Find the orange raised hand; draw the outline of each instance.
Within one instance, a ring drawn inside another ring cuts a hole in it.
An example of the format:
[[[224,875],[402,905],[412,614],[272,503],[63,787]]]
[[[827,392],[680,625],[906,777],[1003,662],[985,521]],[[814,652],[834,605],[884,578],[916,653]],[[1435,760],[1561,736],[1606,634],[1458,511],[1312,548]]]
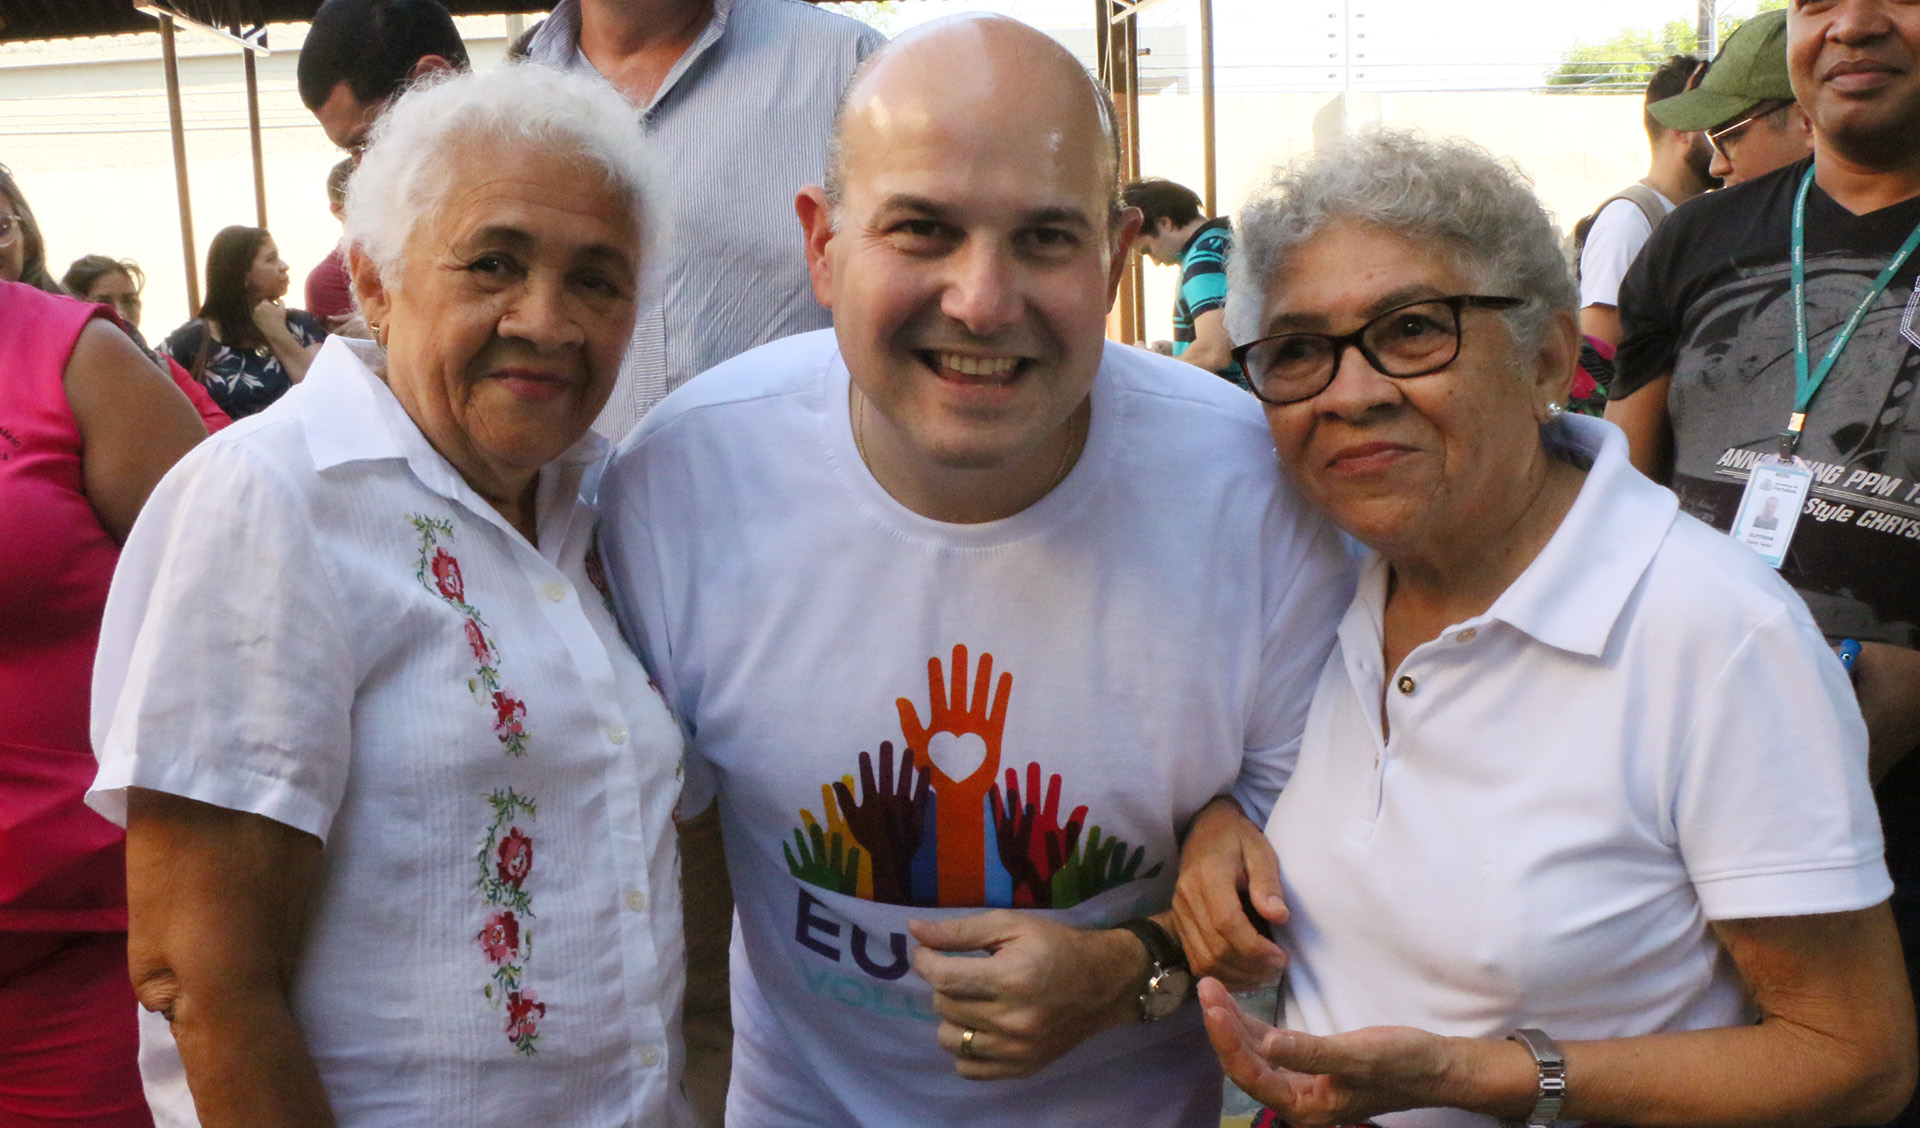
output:
[[[923,725],[913,702],[904,697],[896,700],[906,747],[919,751],[932,768],[937,822],[935,829],[938,870],[938,905],[970,908],[985,903],[986,830],[985,799],[994,782],[1001,757],[1001,743],[1012,682],[1011,675],[1003,672],[996,686],[992,678],[992,654],[982,652],[970,700],[968,693],[968,650],[962,643],[953,647],[950,690],[939,657],[929,659],[929,711]],[[976,735],[984,742],[985,753],[979,766],[962,778],[951,778],[933,758],[929,741],[939,732],[955,736]]]

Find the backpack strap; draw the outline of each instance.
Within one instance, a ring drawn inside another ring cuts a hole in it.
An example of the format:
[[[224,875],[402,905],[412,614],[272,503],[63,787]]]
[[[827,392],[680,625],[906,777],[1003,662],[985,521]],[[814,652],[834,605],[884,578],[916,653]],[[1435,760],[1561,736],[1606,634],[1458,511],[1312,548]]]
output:
[[[1579,262],[1592,227],[1602,212],[1614,202],[1623,200],[1635,205],[1649,223],[1651,230],[1656,230],[1669,212],[1663,205],[1662,199],[1655,190],[1642,183],[1637,182],[1606,198],[1592,213],[1577,221],[1569,235],[1569,245],[1565,248],[1578,277]]]

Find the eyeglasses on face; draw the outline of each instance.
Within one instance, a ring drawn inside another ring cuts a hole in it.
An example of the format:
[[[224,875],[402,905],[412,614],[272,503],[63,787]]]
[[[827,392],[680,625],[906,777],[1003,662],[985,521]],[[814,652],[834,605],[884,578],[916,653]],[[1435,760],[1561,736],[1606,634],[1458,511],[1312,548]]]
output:
[[[1256,396],[1269,404],[1286,405],[1312,398],[1330,386],[1342,355],[1351,344],[1375,370],[1389,377],[1408,378],[1431,374],[1454,362],[1461,348],[1461,311],[1468,307],[1502,310],[1524,306],[1526,299],[1504,296],[1458,295],[1410,302],[1381,313],[1352,334],[1338,335],[1294,332],[1267,336],[1232,350]]]
[[[1731,161],[1729,146],[1739,139],[1754,122],[1777,112],[1792,104],[1788,101],[1776,100],[1762,103],[1744,118],[1706,133],[1707,142],[1723,159]]]
[[[19,216],[5,212],[0,212],[0,246],[9,246],[21,237],[25,223]]]

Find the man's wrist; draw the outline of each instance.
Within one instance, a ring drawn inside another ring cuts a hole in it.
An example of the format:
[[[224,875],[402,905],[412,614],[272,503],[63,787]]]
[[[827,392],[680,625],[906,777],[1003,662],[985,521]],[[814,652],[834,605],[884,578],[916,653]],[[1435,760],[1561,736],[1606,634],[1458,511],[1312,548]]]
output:
[[[1138,1022],[1140,1017],[1140,996],[1152,971],[1152,960],[1141,940],[1125,928],[1113,927],[1091,934],[1099,944],[1094,953],[1101,966],[1115,969],[1115,973],[1104,978],[1100,1011],[1102,1028],[1128,1025]]]

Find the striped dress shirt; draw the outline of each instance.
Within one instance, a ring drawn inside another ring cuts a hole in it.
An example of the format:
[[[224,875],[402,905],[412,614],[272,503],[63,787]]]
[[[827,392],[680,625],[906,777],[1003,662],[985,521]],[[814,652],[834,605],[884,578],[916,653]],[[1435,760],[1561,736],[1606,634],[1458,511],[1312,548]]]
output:
[[[792,205],[799,187],[823,180],[828,138],[837,101],[859,62],[885,42],[878,31],[800,0],[714,0],[714,15],[638,116],[666,191],[659,262],[651,263],[658,295],[640,314],[615,390],[594,428],[616,441],[630,431],[655,403],[694,375],[766,341],[831,325],[830,315],[814,299],[803,256],[803,235]],[[579,47],[579,0],[561,0],[529,45],[530,58],[563,69],[595,70]]]

